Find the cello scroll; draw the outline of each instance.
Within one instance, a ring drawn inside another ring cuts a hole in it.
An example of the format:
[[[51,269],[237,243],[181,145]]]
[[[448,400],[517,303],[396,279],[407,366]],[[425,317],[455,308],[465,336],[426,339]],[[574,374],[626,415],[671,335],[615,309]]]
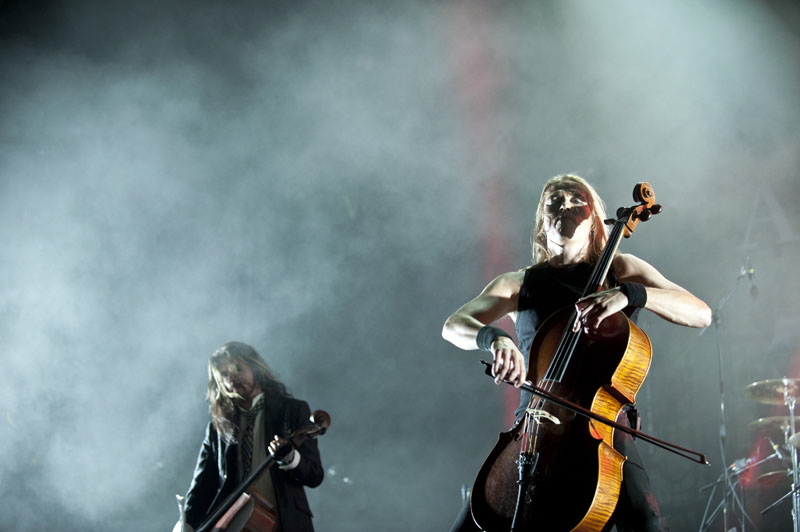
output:
[[[646,221],[650,219],[652,215],[659,214],[662,210],[662,206],[655,203],[655,194],[651,185],[646,182],[640,182],[635,185],[633,192],[633,200],[638,204],[628,208],[622,207],[616,210],[617,219],[608,219],[604,222],[609,225],[619,221],[624,221],[623,237],[629,238],[635,230],[640,221]]]

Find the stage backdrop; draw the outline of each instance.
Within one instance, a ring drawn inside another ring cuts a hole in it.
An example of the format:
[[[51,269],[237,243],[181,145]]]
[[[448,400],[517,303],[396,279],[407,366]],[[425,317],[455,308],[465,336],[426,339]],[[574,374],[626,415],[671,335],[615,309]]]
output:
[[[759,512],[789,490],[785,475],[770,486],[757,478],[789,466],[775,457],[740,474],[741,468],[772,452],[768,441],[749,426],[760,417],[789,415],[787,407],[755,401],[744,393],[748,384],[798,373],[800,201],[800,34],[797,3],[786,1],[449,1],[363,2],[219,0],[125,1],[0,1],[0,457],[0,530],[170,530],[178,515],[174,494],[186,492],[208,415],[204,398],[207,357],[224,341],[240,340],[254,345],[296,396],[331,414],[332,426],[319,443],[327,478],[308,494],[319,532],[447,530],[498,432],[507,428],[513,396],[483,375],[480,352],[462,352],[440,339],[444,319],[498,274],[530,264],[530,232],[541,185],[553,174],[575,172],[594,182],[611,210],[630,203],[635,182],[650,181],[664,210],[622,244],[715,308],[715,325],[704,331],[683,329],[645,313],[640,322],[655,344],[652,369],[639,398],[646,432],[708,454],[711,467],[696,465],[645,443],[639,444],[663,511],[675,531],[700,529],[706,507],[721,508],[720,474],[730,464],[749,517],[764,531],[792,526],[787,500],[763,516]],[[726,529],[751,523],[729,498]],[[784,434],[771,428],[766,435],[782,445]],[[708,529],[723,530],[721,511]]]

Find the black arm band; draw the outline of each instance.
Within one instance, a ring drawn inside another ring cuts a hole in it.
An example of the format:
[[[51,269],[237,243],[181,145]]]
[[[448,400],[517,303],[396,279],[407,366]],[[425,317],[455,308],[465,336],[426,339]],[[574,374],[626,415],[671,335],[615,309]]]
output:
[[[647,294],[645,286],[639,283],[631,282],[624,282],[619,284],[619,288],[622,293],[626,295],[630,306],[644,308],[647,301]]]
[[[509,334],[502,329],[489,325],[485,325],[478,332],[476,339],[477,346],[482,350],[491,352],[491,346],[495,339],[502,337],[512,338]]]

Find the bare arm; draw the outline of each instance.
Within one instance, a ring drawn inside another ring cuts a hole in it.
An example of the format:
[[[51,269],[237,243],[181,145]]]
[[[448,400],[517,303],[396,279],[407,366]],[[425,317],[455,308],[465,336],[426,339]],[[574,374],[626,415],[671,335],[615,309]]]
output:
[[[642,284],[646,289],[647,299],[644,308],[673,323],[691,327],[706,327],[711,323],[712,312],[706,303],[682,287],[666,278],[654,267],[642,259],[630,254],[621,254],[614,258],[613,267],[619,282],[634,282]],[[579,311],[579,319],[586,319],[585,327],[594,328],[609,315],[625,308],[628,304],[627,298],[617,287],[582,299],[576,304]],[[578,326],[576,321],[576,331]]]
[[[482,327],[516,311],[519,293],[525,272],[512,272],[497,276],[479,295],[462,306],[446,320],[442,332],[443,338],[461,349],[468,350],[479,349],[476,340],[478,332]],[[510,338],[500,337],[493,341],[491,348],[494,359],[493,372],[496,382],[506,379],[518,386],[524,381],[526,375],[524,357]]]

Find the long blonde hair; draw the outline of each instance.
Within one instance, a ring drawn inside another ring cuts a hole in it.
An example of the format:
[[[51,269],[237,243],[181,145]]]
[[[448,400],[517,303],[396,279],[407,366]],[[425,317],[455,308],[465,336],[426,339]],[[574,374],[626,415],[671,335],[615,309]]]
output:
[[[226,442],[232,443],[237,441],[237,401],[242,399],[236,394],[227,390],[223,383],[220,368],[239,362],[246,364],[252,371],[254,382],[260,386],[264,394],[264,401],[268,401],[272,398],[291,395],[284,384],[278,380],[268,365],[250,345],[240,342],[228,342],[213,353],[208,362],[208,374],[209,378],[206,395],[208,402],[213,425]]]
[[[546,195],[551,189],[556,188],[574,187],[584,193],[591,211],[591,227],[588,257],[590,263],[596,262],[601,255],[608,238],[605,223],[606,213],[605,204],[596,191],[585,179],[573,174],[562,174],[550,178],[545,184],[542,190],[536,213],[535,225],[531,236],[532,246],[532,263],[536,264],[547,261],[551,258],[552,254],[548,248],[546,234],[543,227],[545,212]]]

